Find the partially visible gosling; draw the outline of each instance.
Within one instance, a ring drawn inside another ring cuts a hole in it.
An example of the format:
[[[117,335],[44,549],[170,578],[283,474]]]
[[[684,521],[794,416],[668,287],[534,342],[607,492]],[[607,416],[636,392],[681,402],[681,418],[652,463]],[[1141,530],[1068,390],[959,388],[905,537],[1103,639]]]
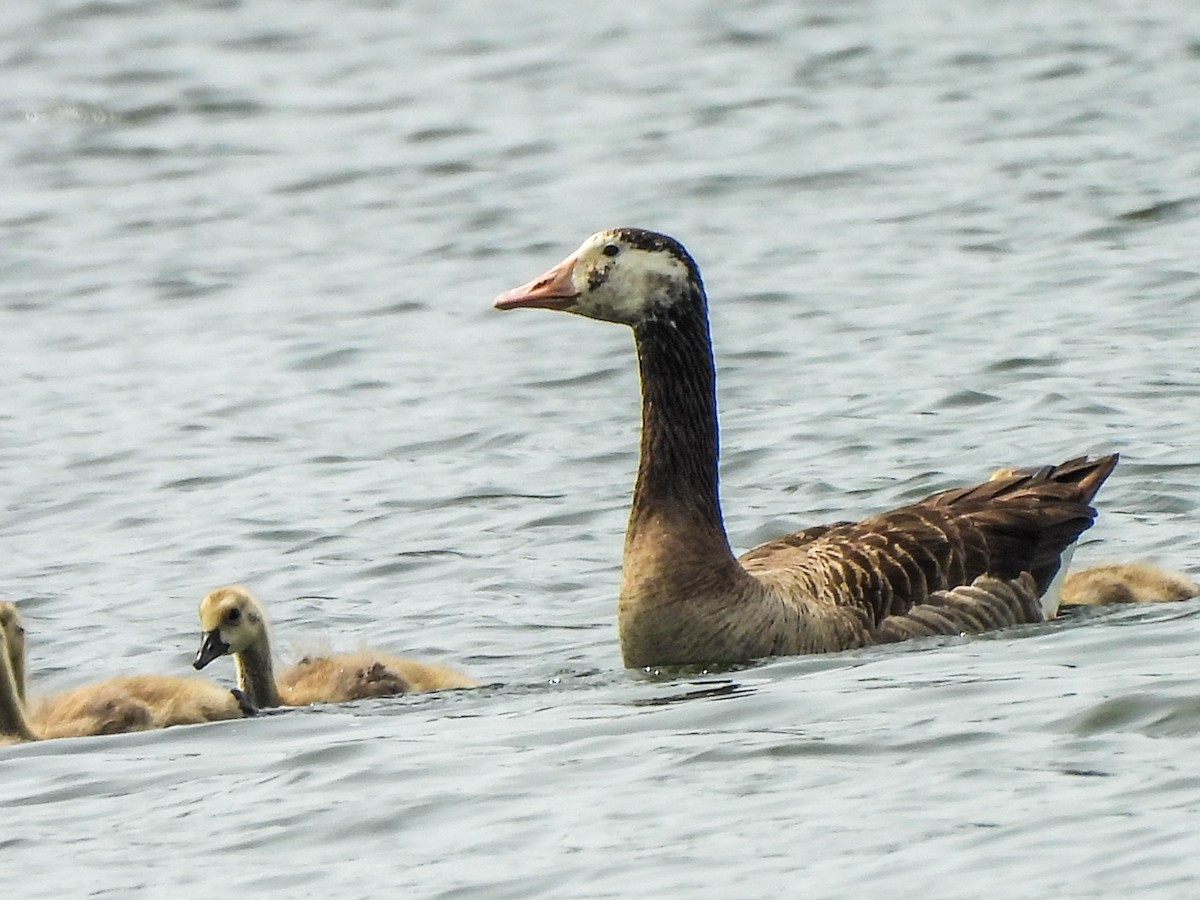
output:
[[[26,650],[25,631],[16,606],[10,601],[0,601],[0,634],[4,639],[4,660],[12,685],[12,692],[25,727],[16,727],[12,706],[0,718],[0,733],[25,732],[21,739],[72,737],[129,732],[242,717],[256,712],[239,692],[232,692],[209,681],[170,675],[143,675],[121,676],[26,701]]]
[[[1200,585],[1180,573],[1165,570],[1146,562],[1137,562],[1099,565],[1069,573],[1064,584],[1062,603],[1070,605],[1098,605],[1139,602],[1176,602],[1200,596]]]
[[[120,733],[240,718],[256,713],[254,709],[241,695],[211,682],[173,675],[134,675],[116,677],[65,691],[31,702],[30,716],[35,728],[44,737],[60,737]]]
[[[1165,570],[1143,561],[1126,563],[1114,563],[1099,565],[1067,573],[1062,585],[1061,605],[1103,605],[1123,603],[1176,602],[1200,596],[1200,585],[1183,574]],[[1035,475],[1042,470],[1038,468],[1004,467],[994,471],[988,480],[995,481]],[[1064,554],[1064,568],[1071,559]]]
[[[16,608],[10,601],[2,601],[0,606],[0,739],[5,742],[119,733],[156,727],[155,708],[131,684],[135,679],[115,679],[57,694],[37,703],[32,714],[26,711],[23,686],[25,666],[25,631]],[[151,686],[155,676],[143,676],[135,680],[144,682],[143,687]]]
[[[124,695],[117,689],[81,690],[73,702],[56,704],[53,718],[31,722],[25,707],[25,631],[15,604],[10,601],[0,601],[0,702],[0,742],[7,743],[45,738],[104,734],[150,727],[150,713],[145,704]]]
[[[7,627],[0,627],[0,745],[37,739],[25,715],[22,699],[18,693],[12,665],[12,659]],[[4,606],[12,606],[6,600]]]
[[[28,714],[31,726],[40,739],[93,736],[150,730],[156,727],[154,713],[148,704],[110,681],[80,687],[39,699],[34,700]]]
[[[997,469],[993,471],[988,480],[992,481],[1005,480],[1010,478],[1023,477],[1033,477],[1040,476],[1054,468],[1051,466],[1042,466],[1026,467],[1006,466]]]
[[[199,670],[220,656],[233,654],[240,688],[251,704],[259,708],[306,705],[321,702],[340,702],[402,693],[478,686],[476,681],[450,667],[391,656],[371,650],[305,658],[275,678],[267,622],[262,606],[245,586],[231,584],[214,590],[201,601],[199,613],[203,638],[193,666]]]
[[[7,649],[6,654],[8,658],[16,695],[21,703],[25,704],[26,694],[25,651],[25,631],[15,603],[6,600],[0,602],[0,632],[6,640]]]

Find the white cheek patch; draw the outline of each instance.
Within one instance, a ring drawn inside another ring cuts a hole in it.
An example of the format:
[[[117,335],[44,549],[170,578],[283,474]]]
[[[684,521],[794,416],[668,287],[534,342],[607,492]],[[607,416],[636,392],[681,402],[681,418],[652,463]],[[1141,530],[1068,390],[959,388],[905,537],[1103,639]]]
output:
[[[672,281],[687,278],[688,274],[687,269],[683,262],[667,251],[651,252],[630,248],[624,261],[633,271],[642,273],[646,277],[657,275]]]
[[[664,252],[650,252],[639,250],[628,250],[627,255],[612,274],[608,283],[613,293],[619,296],[622,312],[633,318],[642,318],[663,301],[669,285],[686,281],[688,274],[686,267],[671,254]]]
[[[601,233],[586,241],[577,253],[580,264],[575,271],[576,286],[588,301],[579,305],[589,307],[578,311],[606,320],[631,324],[641,320],[660,299],[667,285],[684,281],[689,277],[687,267],[671,253],[648,251],[623,245],[619,256],[606,257],[601,250],[607,243],[620,243],[615,237]]]
[[[603,283],[592,294],[595,305],[604,317],[612,320],[631,324],[642,318],[651,300],[646,294],[640,281],[620,266],[614,266]]]

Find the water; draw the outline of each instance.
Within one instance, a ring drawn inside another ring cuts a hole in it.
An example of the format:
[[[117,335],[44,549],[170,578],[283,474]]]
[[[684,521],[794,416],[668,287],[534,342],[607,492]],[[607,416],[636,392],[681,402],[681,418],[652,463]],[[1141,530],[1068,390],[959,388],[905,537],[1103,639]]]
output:
[[[437,897],[892,896],[1180,896],[1195,893],[1200,705],[1195,688],[1200,606],[1132,609],[1000,635],[769,663],[731,673],[655,679],[621,669],[613,624],[620,549],[636,451],[637,380],[627,333],[563,316],[491,312],[490,297],[542,271],[598,228],[631,223],[678,235],[700,261],[712,298],[723,420],[723,487],[731,536],[739,549],[804,524],[868,513],[1013,465],[1118,450],[1124,455],[1076,563],[1143,558],[1198,574],[1200,474],[1197,365],[1200,33],[1191,4],[810,3],[609,3],[572,12],[552,3],[55,2],[13,4],[0,46],[0,361],[1,593],[18,599],[30,629],[33,683],[45,691],[124,671],[185,671],[198,641],[195,605],[216,584],[245,580],[269,603],[281,652],[367,643],[461,665],[490,684],[480,691],[292,711],[247,722],[9,748],[0,752],[0,852],[7,889],[20,897],[376,893]]]

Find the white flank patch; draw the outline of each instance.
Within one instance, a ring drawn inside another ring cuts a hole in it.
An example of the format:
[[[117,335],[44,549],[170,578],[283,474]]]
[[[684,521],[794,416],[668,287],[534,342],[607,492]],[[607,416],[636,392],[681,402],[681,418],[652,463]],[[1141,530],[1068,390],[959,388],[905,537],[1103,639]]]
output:
[[[1062,590],[1077,544],[1073,543],[1061,553],[1059,571],[1041,598],[1041,604],[1044,618],[1048,620],[1054,618],[1061,601]]]

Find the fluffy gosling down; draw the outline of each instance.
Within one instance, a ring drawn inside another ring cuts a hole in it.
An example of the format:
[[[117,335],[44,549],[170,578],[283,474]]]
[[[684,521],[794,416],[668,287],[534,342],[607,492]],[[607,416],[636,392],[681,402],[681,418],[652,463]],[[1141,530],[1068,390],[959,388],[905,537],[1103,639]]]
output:
[[[1146,562],[1134,562],[1097,565],[1068,574],[1063,588],[1062,601],[1064,605],[1102,605],[1120,603],[1176,602],[1200,596],[1200,585],[1180,573],[1165,570]]]
[[[275,678],[267,620],[261,604],[244,585],[228,585],[212,591],[201,601],[199,613],[203,638],[193,666],[199,670],[222,655],[234,655],[239,687],[256,707],[300,706],[321,702],[340,702],[405,693],[477,686],[477,682],[451,667],[395,657],[369,650],[323,656],[306,657]]]
[[[0,708],[0,744],[18,741],[113,734],[244,717],[255,712],[237,692],[231,692],[210,682],[168,675],[140,675],[115,677],[34,700],[25,707],[25,632],[15,605],[9,601],[0,602]]]

